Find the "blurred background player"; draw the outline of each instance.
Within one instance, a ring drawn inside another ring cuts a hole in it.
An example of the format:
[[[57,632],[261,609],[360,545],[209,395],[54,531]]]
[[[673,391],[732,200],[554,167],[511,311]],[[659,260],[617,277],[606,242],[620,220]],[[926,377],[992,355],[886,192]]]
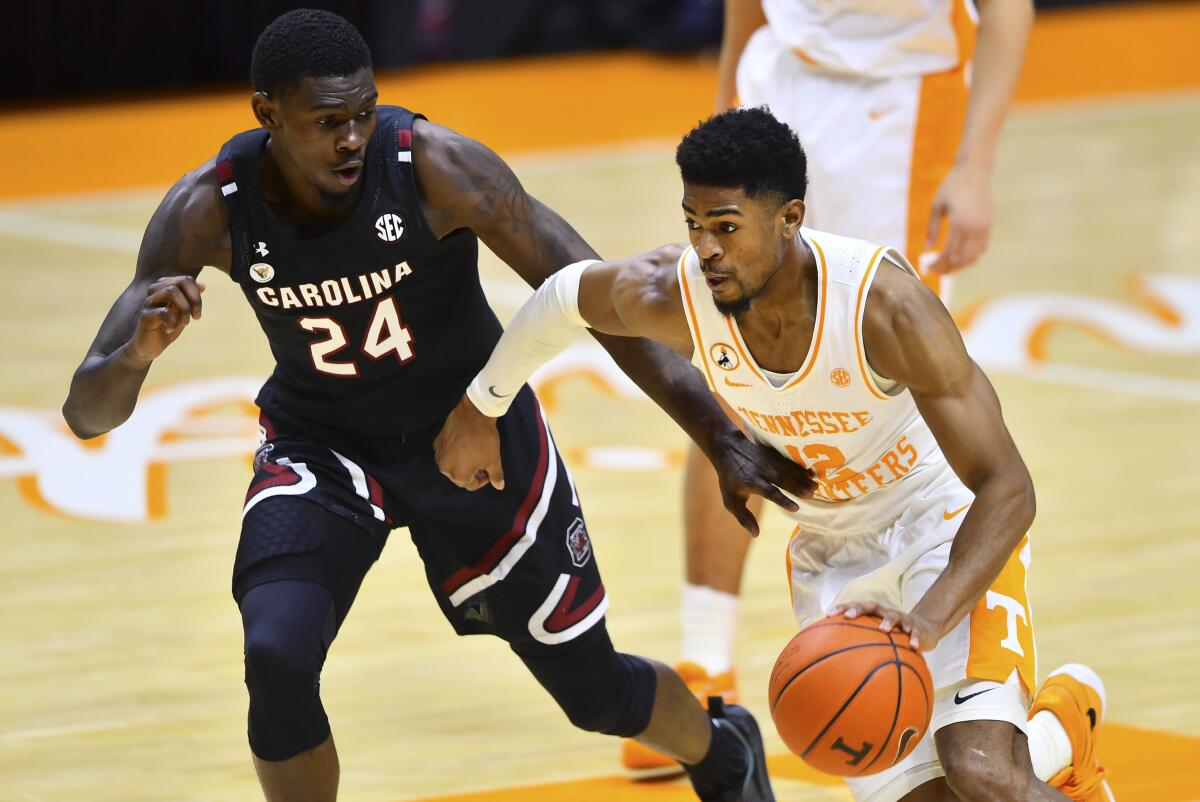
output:
[[[745,106],[765,105],[797,133],[807,153],[810,184],[805,225],[894,247],[908,257],[924,281],[948,304],[951,272],[972,264],[986,248],[991,223],[990,190],[997,141],[1018,77],[1033,12],[1030,0],[981,0],[977,13],[970,0],[877,0],[727,0],[715,109],[725,110],[737,99]],[[682,645],[678,670],[702,698],[714,692],[737,698],[733,654],[740,586],[750,539],[723,509],[714,474],[700,453],[691,448],[686,463],[683,496],[687,570],[682,595]],[[629,741],[623,743],[622,764],[635,777],[675,770],[668,761]],[[751,508],[756,517],[763,507],[756,498]]]

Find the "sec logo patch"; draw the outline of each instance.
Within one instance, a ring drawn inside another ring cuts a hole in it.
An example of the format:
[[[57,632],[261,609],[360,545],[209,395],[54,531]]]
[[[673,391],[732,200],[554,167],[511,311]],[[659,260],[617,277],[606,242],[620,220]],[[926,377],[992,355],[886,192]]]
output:
[[[397,213],[385,213],[376,220],[375,227],[378,238],[386,242],[394,242],[400,239],[404,233],[404,224],[402,219]]]

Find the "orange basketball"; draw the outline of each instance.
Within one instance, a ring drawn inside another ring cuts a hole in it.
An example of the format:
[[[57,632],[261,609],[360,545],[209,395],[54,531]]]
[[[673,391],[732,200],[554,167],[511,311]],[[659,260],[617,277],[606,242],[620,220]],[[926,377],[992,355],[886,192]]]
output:
[[[907,634],[880,632],[881,619],[870,615],[849,619],[836,615],[814,623],[793,637],[777,659],[769,684],[770,710],[779,734],[789,749],[819,771],[842,776],[864,776],[887,769],[908,755],[927,732],[934,701],[931,676],[922,655],[910,645]]]

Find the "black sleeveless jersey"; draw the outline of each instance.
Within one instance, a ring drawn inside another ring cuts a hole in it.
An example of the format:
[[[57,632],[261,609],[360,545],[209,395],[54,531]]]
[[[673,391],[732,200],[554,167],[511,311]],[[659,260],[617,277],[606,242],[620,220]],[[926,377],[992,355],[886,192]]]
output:
[[[479,283],[476,236],[464,229],[437,241],[423,217],[412,162],[412,124],[416,114],[398,107],[379,106],[376,131],[367,146],[362,181],[366,182],[356,210],[338,229],[315,239],[299,239],[280,230],[267,214],[259,185],[260,162],[269,134],[261,129],[240,133],[222,147],[215,170],[229,210],[233,256],[231,275],[244,291],[269,341],[277,365],[256,399],[266,413],[342,431],[395,435],[422,429],[444,419],[489,356],[502,330]]]

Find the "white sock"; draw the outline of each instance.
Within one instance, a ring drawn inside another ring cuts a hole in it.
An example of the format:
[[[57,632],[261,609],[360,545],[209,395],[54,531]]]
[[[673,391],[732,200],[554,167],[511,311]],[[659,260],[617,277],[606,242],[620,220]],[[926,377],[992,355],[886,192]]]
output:
[[[682,629],[682,642],[681,659],[701,665],[711,676],[729,671],[731,667],[739,600],[736,595],[684,582],[681,607]]]
[[[1044,782],[1072,764],[1072,748],[1067,733],[1056,716],[1050,710],[1041,710],[1027,724],[1028,747],[1035,775]]]

